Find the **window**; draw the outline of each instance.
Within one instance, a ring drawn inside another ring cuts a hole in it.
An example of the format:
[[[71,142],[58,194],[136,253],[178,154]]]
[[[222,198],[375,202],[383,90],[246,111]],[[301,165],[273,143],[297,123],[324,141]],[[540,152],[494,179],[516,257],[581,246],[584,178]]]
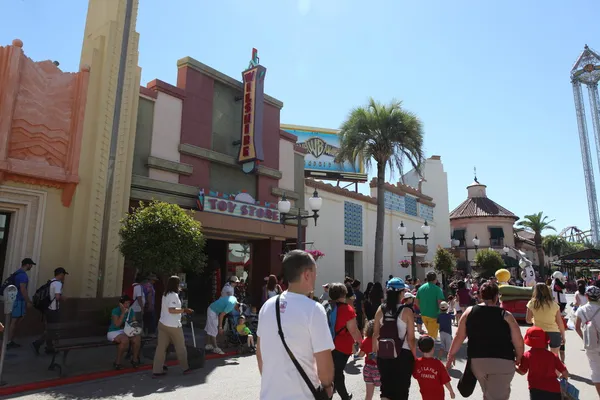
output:
[[[465,245],[465,241],[466,231],[465,229],[455,229],[453,233],[453,239],[459,240],[460,242],[459,246],[462,247],[466,246]]]
[[[490,236],[490,246],[493,247],[503,247],[504,245],[504,233],[502,228],[496,227],[491,227],[489,228]]]

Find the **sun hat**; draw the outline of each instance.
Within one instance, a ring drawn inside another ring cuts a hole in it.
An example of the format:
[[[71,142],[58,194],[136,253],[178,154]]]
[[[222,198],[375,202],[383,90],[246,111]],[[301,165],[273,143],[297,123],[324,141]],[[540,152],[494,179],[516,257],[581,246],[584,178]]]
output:
[[[444,311],[448,310],[449,306],[448,302],[442,301],[439,306],[440,310]]]
[[[532,348],[546,348],[549,342],[549,338],[547,334],[543,329],[539,327],[533,326],[528,329],[525,335],[524,342],[527,345]]]
[[[599,288],[596,286],[588,286],[586,289],[585,293],[590,300],[595,301],[599,299],[600,297],[600,288]]]
[[[394,278],[393,278],[388,281],[386,286],[387,290],[397,291],[401,291],[406,289],[405,281],[400,278],[396,277]]]

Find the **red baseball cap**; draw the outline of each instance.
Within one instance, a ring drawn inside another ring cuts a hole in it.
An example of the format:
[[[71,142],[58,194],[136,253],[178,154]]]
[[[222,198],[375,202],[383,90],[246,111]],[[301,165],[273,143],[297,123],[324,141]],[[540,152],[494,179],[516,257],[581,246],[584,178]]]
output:
[[[532,348],[546,348],[549,342],[549,337],[543,329],[539,327],[533,326],[528,329],[525,335],[524,341],[526,345]]]

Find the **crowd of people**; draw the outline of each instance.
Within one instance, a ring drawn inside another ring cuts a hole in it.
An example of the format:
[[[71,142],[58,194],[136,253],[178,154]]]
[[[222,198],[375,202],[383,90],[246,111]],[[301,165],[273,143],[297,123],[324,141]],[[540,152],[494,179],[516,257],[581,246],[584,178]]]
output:
[[[343,400],[353,398],[345,386],[344,369],[349,359],[364,357],[363,377],[366,387],[366,399],[371,399],[378,387],[382,399],[408,399],[413,378],[417,381],[423,399],[443,399],[446,391],[450,398],[455,398],[448,371],[453,368],[466,340],[467,363],[459,389],[461,393],[478,382],[485,400],[504,400],[510,398],[512,379],[516,373],[527,375],[531,399],[561,399],[561,379],[568,379],[569,374],[564,364],[565,324],[559,298],[551,293],[556,289],[538,282],[533,289],[533,295],[527,306],[527,321],[533,324],[523,337],[519,324],[511,313],[501,308],[499,286],[496,279],[476,280],[471,278],[453,282],[445,295],[434,272],[427,273],[425,284],[411,278],[390,277],[385,284],[368,283],[365,292],[361,292],[361,282],[348,278],[342,283],[330,283],[323,286],[324,294],[315,301],[312,294],[318,268],[310,254],[297,250],[287,254],[283,262],[283,270],[290,287],[266,301],[260,311],[257,338],[257,356],[261,379],[261,399],[330,399],[335,392]],[[576,309],[575,329],[583,340],[591,371],[591,378],[600,396],[600,330],[594,327],[600,326],[600,288],[581,281],[574,305]]]

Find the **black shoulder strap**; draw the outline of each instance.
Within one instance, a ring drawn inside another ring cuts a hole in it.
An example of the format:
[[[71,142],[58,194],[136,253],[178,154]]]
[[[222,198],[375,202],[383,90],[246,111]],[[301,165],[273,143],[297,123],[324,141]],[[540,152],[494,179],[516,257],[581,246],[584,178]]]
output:
[[[293,354],[289,348],[285,340],[281,325],[280,308],[280,295],[278,295],[276,299],[276,305],[275,303],[276,311],[276,316],[278,329],[278,333],[285,349],[288,355],[303,379],[313,395],[317,400],[318,394],[316,389],[307,375]]]

